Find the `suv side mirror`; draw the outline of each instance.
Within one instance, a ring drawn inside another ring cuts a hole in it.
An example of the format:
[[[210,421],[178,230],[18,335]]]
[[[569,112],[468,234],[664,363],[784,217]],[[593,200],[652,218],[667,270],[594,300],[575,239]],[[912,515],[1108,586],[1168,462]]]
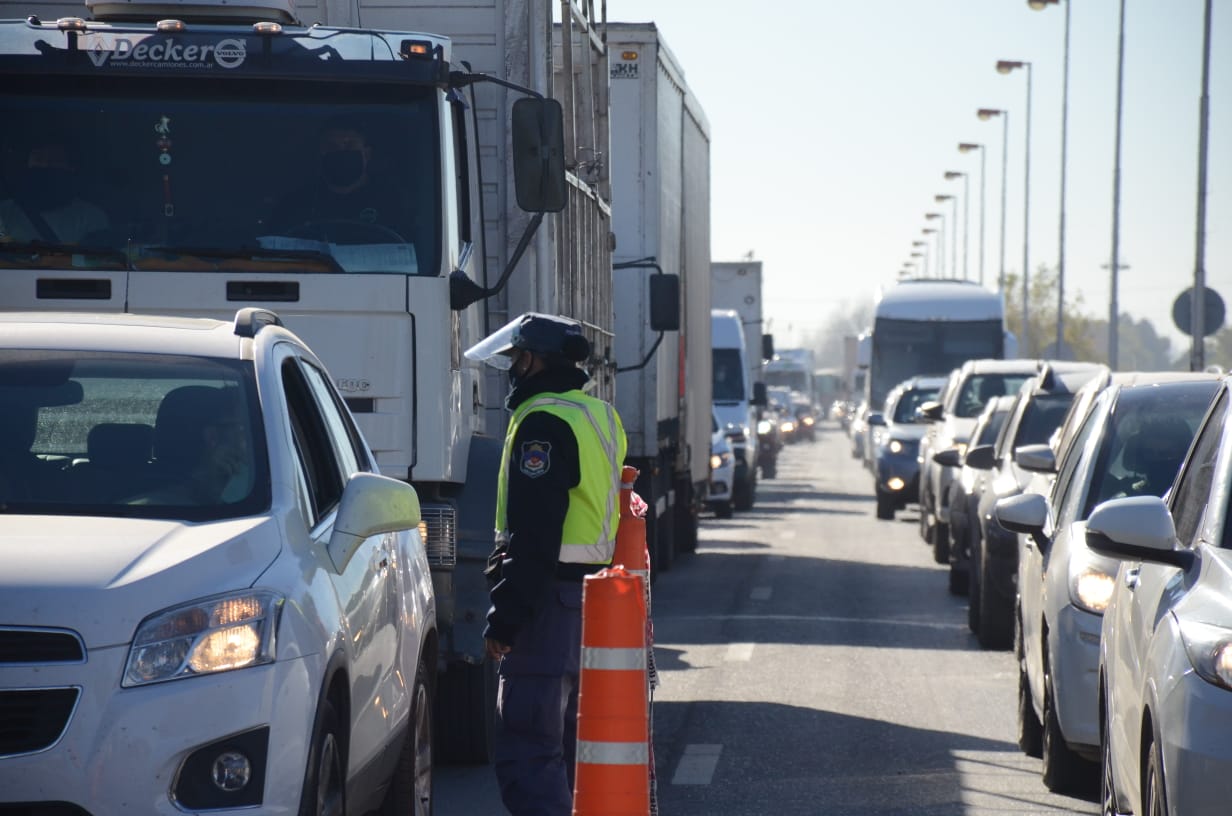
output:
[[[416,528],[421,519],[421,509],[416,490],[407,483],[376,474],[361,472],[353,475],[343,490],[332,533],[326,548],[336,571],[341,575],[364,539],[378,534]]]
[[[560,103],[551,98],[523,97],[512,103],[511,135],[516,197],[519,208],[530,213],[560,212],[566,204],[567,188],[565,174],[563,115]]]

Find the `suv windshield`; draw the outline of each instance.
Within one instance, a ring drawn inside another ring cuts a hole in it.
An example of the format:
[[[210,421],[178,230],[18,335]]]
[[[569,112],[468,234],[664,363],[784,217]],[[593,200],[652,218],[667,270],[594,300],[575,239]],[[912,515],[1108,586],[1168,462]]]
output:
[[[31,78],[0,92],[0,96],[0,268],[65,267],[65,247],[74,265],[92,268],[222,272],[251,271],[367,272],[436,275],[439,268],[437,147],[438,133],[433,90],[415,87],[387,88],[348,84],[343,92],[322,83],[261,82],[178,81],[160,78]]]
[[[202,521],[248,516],[267,509],[270,503],[268,464],[250,363],[168,355],[0,350],[0,513],[116,516]]]
[[[1014,374],[992,373],[972,373],[963,383],[954,408],[954,414],[959,417],[970,418],[979,416],[990,399],[999,396],[1016,394],[1024,382],[1034,375],[1030,373]]]
[[[915,415],[916,409],[923,403],[937,399],[938,389],[911,388],[903,391],[899,397],[893,412],[893,422],[898,423],[914,423],[918,421]]]

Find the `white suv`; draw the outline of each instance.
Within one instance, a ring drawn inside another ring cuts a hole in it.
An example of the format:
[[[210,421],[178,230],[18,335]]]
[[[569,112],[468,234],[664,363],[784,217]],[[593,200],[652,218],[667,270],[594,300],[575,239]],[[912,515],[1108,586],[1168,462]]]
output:
[[[261,808],[261,812],[431,812],[432,681],[435,675],[435,609],[414,488],[377,474],[374,460],[318,358],[270,312],[244,308],[232,322],[134,315],[0,314],[0,709],[0,801],[81,814],[160,813]]]

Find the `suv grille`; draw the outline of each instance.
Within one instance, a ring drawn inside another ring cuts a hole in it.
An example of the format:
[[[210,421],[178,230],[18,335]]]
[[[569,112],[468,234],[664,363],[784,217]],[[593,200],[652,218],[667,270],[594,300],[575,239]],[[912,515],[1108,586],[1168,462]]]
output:
[[[80,694],[80,688],[67,688],[7,690],[0,691],[0,756],[34,753],[51,747],[60,737],[66,728]]]
[[[11,664],[77,663],[84,661],[84,650],[80,639],[72,632],[28,629],[0,629],[0,665]]]
[[[426,504],[421,506],[422,523],[426,530],[424,541],[429,566],[435,568],[454,568],[457,560],[457,537],[456,510],[452,505],[434,504]]]

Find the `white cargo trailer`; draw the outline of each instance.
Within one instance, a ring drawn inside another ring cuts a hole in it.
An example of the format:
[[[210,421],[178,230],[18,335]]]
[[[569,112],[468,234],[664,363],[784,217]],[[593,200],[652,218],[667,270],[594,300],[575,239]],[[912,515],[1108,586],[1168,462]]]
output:
[[[617,403],[628,437],[628,462],[640,470],[637,489],[652,509],[647,536],[657,570],[669,570],[676,553],[696,546],[697,516],[706,499],[712,420],[710,414],[710,134],[705,112],[687,86],[683,72],[654,24],[610,23],[607,28],[611,70],[611,94],[614,255],[614,292],[616,319]],[[652,330],[652,288],[663,273],[679,275],[679,331],[662,334]]]
[[[322,0],[295,8],[289,1],[90,0],[93,7],[45,0],[0,0],[13,19],[0,27],[0,187],[14,180],[31,140],[52,137],[73,145],[77,167],[62,193],[97,202],[109,217],[108,228],[71,247],[44,235],[36,252],[7,243],[0,285],[1,308],[231,316],[242,306],[270,307],[323,358],[385,474],[413,483],[422,501],[439,621],[438,758],[481,762],[489,756],[494,694],[494,666],[484,658],[481,632],[489,602],[482,570],[492,544],[495,485],[507,387],[461,356],[469,345],[524,310],[560,313],[584,321],[596,352],[590,363],[598,395],[613,394],[610,211],[606,170],[608,73],[603,28],[592,3],[559,0],[564,23],[555,29],[550,0],[480,0],[468,4],[415,0]],[[276,199],[288,199],[318,178],[318,136],[340,119],[365,123],[370,177],[386,185],[402,215],[392,232],[369,220],[276,226]],[[536,97],[562,100],[561,117]]]

